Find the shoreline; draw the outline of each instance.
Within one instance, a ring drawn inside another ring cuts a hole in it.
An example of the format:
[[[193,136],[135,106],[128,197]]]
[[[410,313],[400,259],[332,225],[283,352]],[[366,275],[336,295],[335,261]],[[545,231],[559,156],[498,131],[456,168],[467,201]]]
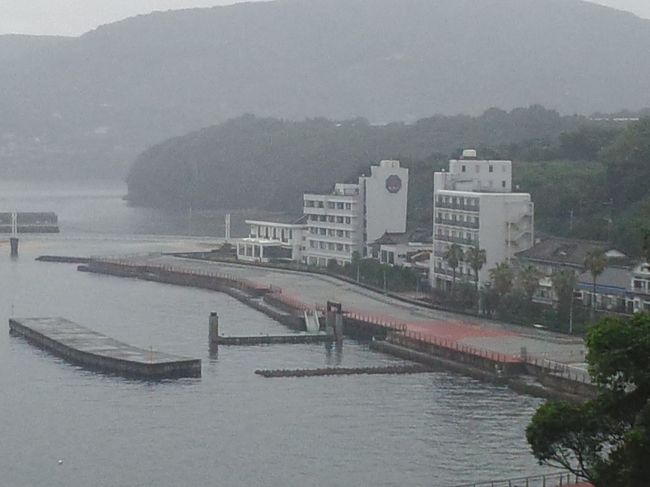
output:
[[[538,360],[512,356],[491,352],[446,341],[436,340],[406,331],[396,322],[379,322],[371,317],[350,313],[344,313],[344,335],[353,338],[371,340],[371,349],[426,365],[434,364],[455,372],[471,376],[480,380],[508,385],[513,391],[547,399],[554,398],[579,402],[594,396],[597,391],[596,387],[568,374],[563,370]],[[176,285],[208,289],[227,294],[294,330],[304,330],[303,312],[310,308],[303,303],[282,294],[282,290],[273,286],[260,285],[231,275],[207,271],[201,272],[180,266],[164,265],[143,259],[126,258],[120,259],[90,259],[87,264],[78,265],[78,271],[141,279]]]

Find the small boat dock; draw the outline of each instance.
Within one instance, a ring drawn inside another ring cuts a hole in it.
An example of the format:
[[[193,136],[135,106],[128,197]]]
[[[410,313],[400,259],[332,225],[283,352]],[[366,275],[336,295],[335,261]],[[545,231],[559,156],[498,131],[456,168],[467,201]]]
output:
[[[72,363],[103,372],[144,379],[160,379],[184,377],[201,377],[201,361],[197,359],[190,359],[138,348],[121,342],[66,319],[49,317],[51,318],[13,318],[9,320],[10,332],[22,336],[31,343],[56,355]]]

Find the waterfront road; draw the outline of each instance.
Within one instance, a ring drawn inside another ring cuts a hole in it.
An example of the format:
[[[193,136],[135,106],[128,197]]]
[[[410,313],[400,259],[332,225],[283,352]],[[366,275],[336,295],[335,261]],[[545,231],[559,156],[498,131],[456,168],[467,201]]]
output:
[[[577,370],[584,370],[585,345],[582,339],[548,331],[491,321],[410,304],[385,295],[332,277],[308,273],[237,264],[203,261],[163,255],[145,258],[150,264],[171,265],[197,271],[211,271],[230,275],[262,284],[280,287],[285,295],[312,306],[324,305],[328,300],[342,303],[344,309],[390,321],[395,321],[406,324],[410,330],[475,347],[505,354],[519,355],[524,347],[529,355],[572,366]]]

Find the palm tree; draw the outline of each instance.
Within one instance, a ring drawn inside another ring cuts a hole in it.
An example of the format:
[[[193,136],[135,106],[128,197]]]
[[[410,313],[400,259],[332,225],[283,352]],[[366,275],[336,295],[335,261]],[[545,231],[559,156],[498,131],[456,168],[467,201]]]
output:
[[[479,311],[478,307],[479,294],[478,290],[479,288],[478,284],[479,280],[479,272],[483,266],[486,262],[486,251],[476,246],[468,249],[465,253],[465,260],[474,272],[475,282],[475,286],[477,305],[477,312]]]
[[[606,268],[608,263],[607,258],[603,249],[595,249],[587,253],[584,263],[584,267],[589,271],[592,277],[593,288],[591,314],[591,321],[594,321],[596,301],[596,288],[597,278],[603,273]]]
[[[499,296],[502,297],[509,293],[512,289],[514,276],[511,266],[506,262],[501,262],[494,268],[489,270],[489,272],[491,279],[494,284],[494,288]]]
[[[519,271],[518,278],[519,283],[521,287],[525,292],[528,299],[529,303],[531,303],[536,292],[539,286],[539,282],[542,277],[542,273],[533,265],[528,265]]]
[[[568,313],[569,323],[569,333],[572,333],[572,315],[573,295],[577,282],[577,277],[574,271],[566,269],[554,273],[551,277],[551,279],[554,291],[558,300],[558,313],[561,318],[566,316]]]
[[[464,253],[462,249],[459,245],[455,243],[448,247],[443,256],[448,265],[452,270],[452,293],[455,287],[456,279],[456,270],[464,257]]]

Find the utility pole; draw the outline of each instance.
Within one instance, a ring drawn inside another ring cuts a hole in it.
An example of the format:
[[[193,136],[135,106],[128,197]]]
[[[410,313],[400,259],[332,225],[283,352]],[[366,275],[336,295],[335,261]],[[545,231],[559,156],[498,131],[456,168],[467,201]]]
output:
[[[571,294],[570,310],[569,317],[569,334],[572,335],[573,333],[573,315],[574,295],[574,291],[572,287]]]
[[[17,213],[12,211],[11,216],[11,225],[10,248],[10,253],[11,257],[18,257],[18,245],[19,241],[18,234]]]
[[[225,216],[225,242],[229,242],[231,238],[231,215],[232,214],[228,213]]]

